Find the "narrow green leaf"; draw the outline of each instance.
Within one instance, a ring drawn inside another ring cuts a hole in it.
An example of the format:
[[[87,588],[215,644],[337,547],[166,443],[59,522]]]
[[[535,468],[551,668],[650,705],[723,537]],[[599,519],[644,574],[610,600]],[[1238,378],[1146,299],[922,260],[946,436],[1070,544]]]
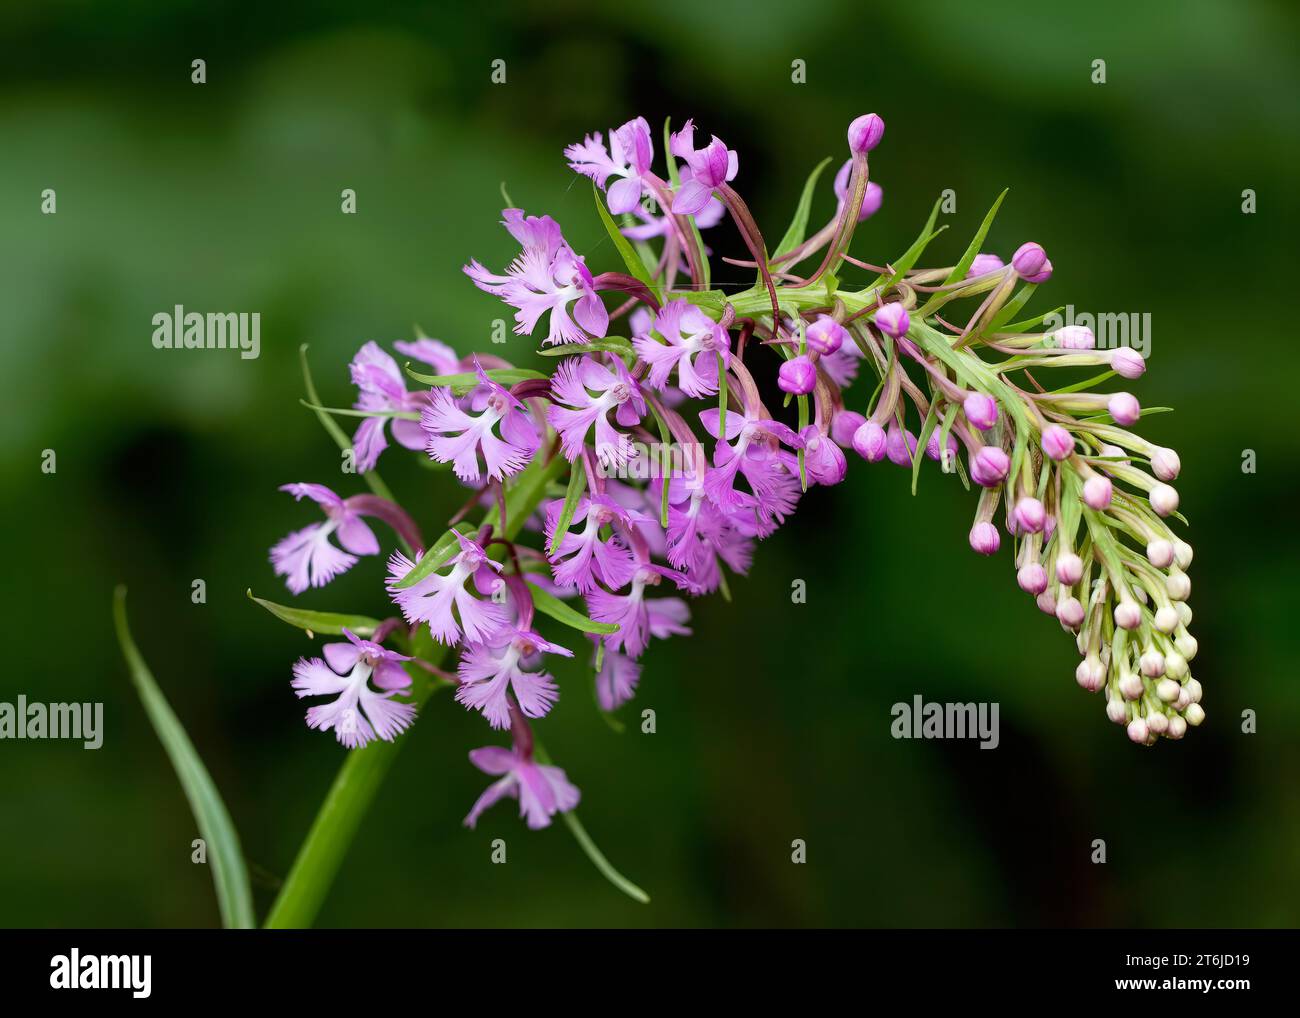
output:
[[[564,537],[568,532],[578,502],[586,488],[586,471],[576,460],[570,467],[570,475],[565,498],[549,547],[549,555],[555,555]]]
[[[543,589],[525,580],[531,593],[536,610],[570,627],[585,633],[606,634],[617,632],[620,627],[616,624],[597,622],[584,615]]]
[[[911,493],[915,497],[917,490],[920,466],[924,458],[924,450],[931,434],[937,422],[937,400],[931,402],[929,409],[917,441],[917,448],[912,471]],[[940,445],[940,456],[943,456],[943,446]]]
[[[1037,288],[1037,284],[1026,283],[993,317],[984,331],[990,333],[1002,330],[1003,325],[1011,320],[1026,304]]]
[[[622,337],[610,336],[603,339],[594,339],[586,343],[578,343],[564,344],[540,350],[540,356],[556,357],[580,355],[598,352],[608,352],[623,356],[634,356],[635,352],[630,341]]]
[[[460,373],[449,375],[429,375],[414,371],[409,366],[405,369],[407,375],[415,381],[433,386],[450,387],[456,394],[464,394],[479,384],[478,376],[473,372]],[[515,368],[491,369],[485,372],[488,378],[504,386],[509,386],[521,381],[541,379],[545,379],[549,376],[530,369]]]
[[[363,418],[396,418],[412,420],[419,420],[421,416],[418,412],[390,410],[362,410],[347,408],[335,408],[320,406],[303,399],[298,400],[302,406],[317,412],[340,416]]]
[[[371,636],[379,624],[378,620],[360,615],[312,611],[283,605],[255,596],[250,589],[245,592],[250,599],[284,622],[313,634],[338,635],[346,628],[359,637]]]
[[[1014,333],[1018,334],[1026,332],[1030,329],[1044,323],[1046,319],[1054,315],[1058,315],[1065,310],[1064,306],[1059,306],[1034,317],[1017,322],[1000,326],[997,331],[1001,333]]]
[[[644,264],[628,240],[620,231],[607,209],[597,186],[593,180],[593,196],[602,221],[609,235],[631,275],[646,285],[656,296],[660,291],[660,287],[646,269]]]
[[[893,263],[894,271],[883,284],[883,288],[887,289],[895,284],[912,268],[931,241],[946,229],[946,225],[935,231],[934,227],[943,199],[939,199],[935,202],[930,215],[921,233],[905,253]],[[882,273],[881,280],[885,279]]]
[[[156,682],[131,636],[126,611],[126,587],[119,585],[115,591],[113,609],[117,637],[131,677],[151,722],[177,775],[206,846],[223,925],[227,928],[251,929],[256,925],[248,874],[236,830],[216,787],[186,733]]]
[[[574,810],[561,813],[561,818],[585,853],[596,868],[613,886],[640,904],[648,904],[650,899],[647,893],[620,873],[608,860],[595,844],[579,820]],[[534,752],[538,761],[544,765],[551,765],[550,757],[540,742],[535,742]]]
[[[455,555],[459,548],[458,530],[468,533],[471,529],[470,524],[457,524],[457,529],[446,530],[433,545],[419,559],[412,570],[394,585],[398,590],[408,588],[431,574],[444,565]]]
[[[978,254],[999,209],[1009,189],[1004,189],[993,204],[964,254],[942,285],[947,285],[964,278],[975,258]]]
[[[1111,369],[1096,376],[1074,384],[1050,390],[1054,394],[1068,394],[1088,390],[1112,378],[1117,373]]]
[[[818,164],[810,174],[806,181],[793,218],[786,232],[772,256],[772,260],[777,259],[798,247],[805,241],[812,200],[819,177],[831,161],[831,157],[827,157]]]

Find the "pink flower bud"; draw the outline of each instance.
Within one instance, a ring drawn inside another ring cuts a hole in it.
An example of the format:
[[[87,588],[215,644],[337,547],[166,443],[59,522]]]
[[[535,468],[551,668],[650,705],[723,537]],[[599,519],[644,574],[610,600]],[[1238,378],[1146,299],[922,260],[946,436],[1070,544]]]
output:
[[[1054,616],[1056,609],[1055,600],[1053,595],[1049,589],[1039,594],[1036,599],[1036,604],[1039,610],[1045,614]]]
[[[1145,360],[1140,353],[1130,347],[1120,346],[1110,352],[1109,363],[1111,368],[1124,378],[1135,379],[1141,376],[1146,370]]]
[[[1000,547],[1000,535],[997,529],[992,523],[985,521],[976,523],[971,529],[969,535],[969,542],[972,549],[981,555],[994,555]]]
[[[926,454],[930,459],[938,461],[942,460],[939,442],[940,436],[940,429],[932,430],[927,440],[926,449]],[[948,456],[947,463],[954,463],[958,452],[958,443],[954,435],[949,434],[947,446]]]
[[[1153,473],[1162,481],[1171,481],[1177,478],[1181,469],[1180,459],[1176,451],[1170,448],[1156,448],[1150,456]]]
[[[874,215],[880,208],[883,202],[883,188],[874,181],[868,181],[858,216],[858,221],[862,222]],[[833,186],[834,193],[837,199],[841,204],[849,199],[848,185],[851,178],[852,159],[845,162],[837,174]]]
[[[1046,590],[1048,583],[1048,578],[1045,568],[1037,562],[1030,562],[1018,569],[1017,580],[1020,589],[1027,593],[1038,595]]]
[[[1018,500],[1013,510],[1012,517],[1016,534],[1037,533],[1041,531],[1044,525],[1046,515],[1044,506],[1037,498],[1026,496]]]
[[[1140,402],[1132,394],[1125,392],[1120,392],[1112,395],[1108,400],[1107,407],[1109,414],[1116,423],[1122,426],[1127,426],[1136,422],[1141,416]]]
[[[896,421],[891,421],[887,433],[887,455],[891,462],[902,467],[912,467],[917,447],[917,438],[910,430],[900,428]]]
[[[1128,630],[1136,629],[1141,624],[1142,616],[1141,606],[1133,601],[1122,601],[1114,608],[1114,618],[1116,625],[1123,629]]]
[[[1177,490],[1167,484],[1159,483],[1152,488],[1148,495],[1152,509],[1161,517],[1169,516],[1177,510],[1179,503],[1179,496]]]
[[[1037,284],[1048,281],[1053,273],[1053,265],[1050,259],[1046,259],[1040,271],[1031,275],[1024,277],[1025,281],[1029,283]]]
[[[1017,274],[1023,279],[1040,273],[1047,262],[1046,254],[1042,246],[1034,242],[1027,242],[1017,249],[1012,258],[1012,265]]]
[[[866,421],[854,434],[852,440],[853,449],[863,458],[869,462],[878,462],[884,458],[887,452],[887,437],[884,429],[874,422]]]
[[[1145,720],[1141,718],[1135,718],[1127,725],[1127,734],[1131,741],[1137,744],[1145,744],[1149,736],[1147,725]]]
[[[1069,629],[1076,629],[1084,620],[1084,608],[1077,598],[1071,596],[1058,603],[1056,611],[1056,616],[1063,626]]]
[[[857,117],[851,122],[847,133],[850,150],[854,153],[863,153],[873,150],[880,142],[883,136],[885,126],[882,118],[872,113]]]
[[[894,302],[883,305],[874,315],[874,322],[881,331],[896,339],[906,334],[910,327],[910,316],[901,303]]]
[[[966,277],[968,279],[994,272],[1004,268],[1005,264],[996,254],[988,253],[980,253],[974,258],[968,271]]]
[[[1147,544],[1146,553],[1149,562],[1158,568],[1165,569],[1174,562],[1174,545],[1170,541],[1163,539],[1154,539]]]
[[[1076,670],[1076,682],[1084,689],[1090,692],[1095,692],[1100,689],[1105,679],[1106,671],[1099,658],[1089,656],[1081,661]]]
[[[1120,691],[1127,700],[1137,700],[1143,695],[1144,685],[1140,677],[1135,673],[1130,672],[1122,676],[1118,684]]]
[[[1163,655],[1157,650],[1150,648],[1143,653],[1139,660],[1139,667],[1143,675],[1149,678],[1158,678],[1164,675],[1165,663]]]
[[[1069,431],[1059,424],[1049,424],[1043,430],[1041,438],[1041,446],[1045,454],[1054,461],[1062,461],[1069,457],[1074,449],[1074,441]]]
[[[1081,580],[1083,570],[1083,563],[1079,556],[1071,552],[1066,552],[1058,556],[1055,569],[1058,581],[1065,586],[1072,586]]]
[[[1127,716],[1127,710],[1123,699],[1112,699],[1107,702],[1106,713],[1109,720],[1116,724],[1125,724]]]
[[[978,484],[984,487],[996,487],[1006,478],[1011,463],[1006,453],[999,446],[982,446],[970,463],[970,476]]]
[[[992,397],[984,393],[970,392],[963,401],[963,410],[967,418],[974,427],[981,430],[988,430],[996,424],[998,417],[997,403]]]
[[[1098,475],[1094,475],[1085,482],[1083,489],[1083,500],[1087,506],[1095,510],[1102,510],[1108,507],[1112,501],[1113,489],[1112,483],[1108,478]]]
[[[1169,738],[1177,740],[1183,738],[1186,733],[1187,727],[1187,722],[1182,716],[1176,715],[1169,719],[1168,730],[1167,734]]]
[[[1095,335],[1091,329],[1085,326],[1071,325],[1062,327],[1047,335],[1055,346],[1061,349],[1078,350],[1093,350],[1096,345]]]
[[[814,390],[816,382],[816,369],[810,358],[804,354],[783,362],[778,371],[778,386],[785,392],[796,395],[806,395]]]
[[[1147,721],[1149,732],[1157,735],[1161,735],[1168,731],[1169,725],[1169,719],[1164,713],[1154,712],[1147,717]]]
[[[845,329],[829,315],[822,315],[808,326],[805,333],[808,346],[820,355],[824,356],[834,353],[842,346],[847,334]]]
[[[838,444],[846,448],[852,445],[853,435],[865,422],[865,417],[861,414],[854,411],[843,410],[833,416],[832,420],[831,433],[833,440]]]

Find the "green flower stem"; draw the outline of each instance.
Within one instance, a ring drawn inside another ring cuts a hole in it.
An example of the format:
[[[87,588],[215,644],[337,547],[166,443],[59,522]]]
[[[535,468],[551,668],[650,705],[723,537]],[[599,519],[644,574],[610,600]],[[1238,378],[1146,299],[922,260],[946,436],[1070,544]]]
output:
[[[388,770],[406,739],[391,741],[376,740],[365,747],[349,752],[317,815],[266,921],[266,928],[300,928],[312,925],[359,827]],[[547,494],[548,485],[562,474],[569,464],[558,454],[546,465],[536,461],[518,475],[518,480],[506,492],[508,523],[505,536],[512,539]],[[421,709],[438,686],[428,682],[415,697],[416,706]],[[493,552],[500,554],[500,546],[494,546]]]

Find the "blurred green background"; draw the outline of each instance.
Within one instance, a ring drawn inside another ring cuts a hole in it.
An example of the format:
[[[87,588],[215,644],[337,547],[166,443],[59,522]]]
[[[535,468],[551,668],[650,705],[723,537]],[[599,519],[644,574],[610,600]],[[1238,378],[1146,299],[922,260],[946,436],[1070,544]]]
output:
[[[1182,505],[1192,522],[1195,631],[1208,720],[1182,742],[1139,751],[1075,683],[1072,642],[1017,589],[1007,554],[985,561],[966,547],[974,498],[929,469],[912,499],[903,471],[856,462],[844,487],[814,492],[724,600],[696,601],[693,637],[654,645],[635,706],[657,710],[658,734],[616,734],[599,719],[583,668],[560,669],[562,699],[539,733],[583,792],[582,819],[612,860],[653,895],[648,908],[626,901],[597,875],[562,826],[530,834],[505,805],[469,833],[459,823],[485,782],[464,754],[494,739],[446,695],[424,710],[356,842],[320,919],[321,925],[1169,925],[1292,926],[1300,915],[1300,689],[1295,674],[1296,347],[1286,280],[1294,278],[1300,69],[1296,10],[1288,3],[1094,3],[1073,11],[1011,3],[557,3],[449,10],[430,4],[5,4],[0,17],[0,360],[6,404],[0,442],[8,657],[0,699],[104,700],[106,743],[93,754],[67,743],[0,742],[0,925],[212,925],[218,919],[208,870],[188,861],[195,823],[126,676],[109,625],[112,587],[127,582],[135,636],[227,800],[267,907],[344,754],[331,738],[305,729],[289,668],[312,644],[247,601],[244,590],[289,601],[266,560],[268,546],[313,515],[274,488],[293,480],[340,481],[337,451],[299,399],[298,345],[306,341],[325,402],[351,401],[345,364],[362,341],[410,338],[413,323],[454,345],[533,363],[527,338],[492,348],[489,323],[503,312],[459,271],[470,255],[500,267],[513,251],[499,220],[501,182],[528,212],[553,214],[596,269],[618,267],[588,193],[560,158],[563,145],[642,113],[656,126],[690,116],[740,151],[739,187],[771,238],[783,232],[806,172],[824,155],[845,155],[844,128],[857,113],[880,112],[889,130],[871,165],[886,204],[855,241],[855,254],[876,262],[902,253],[942,188],[955,189],[958,208],[930,261],[954,260],[1001,187],[1012,189],[987,246],[1005,256],[1026,238],[1044,243],[1057,269],[1034,306],[1153,314],[1151,371],[1132,387],[1145,404],[1176,406],[1143,429],[1182,452]],[[150,317],[173,306],[262,312],[262,356],[153,350]],[[919,693],[931,700],[999,700],[1002,746],[892,740],[889,706]],[[461,489],[390,452],[382,473],[430,531],[459,504]],[[379,614],[380,565],[371,559],[301,605]],[[726,226],[710,239],[722,254],[743,253]],[[357,190],[359,215],[339,214],[342,188]],[[58,214],[40,215],[42,189],[57,189]],[[488,862],[495,837],[509,843],[508,865]],[[791,579],[807,580],[808,604],[790,604]],[[1241,710],[1257,711],[1258,735],[1240,734]],[[1107,841],[1107,864],[1089,862],[1093,838]],[[189,82],[194,58],[207,60],[207,84]],[[192,579],[206,580],[208,603],[190,603]],[[791,865],[794,838],[807,841],[808,864]],[[57,451],[57,474],[40,472],[43,449]],[[791,83],[792,60],[807,61],[807,84]],[[1241,472],[1243,449],[1258,453],[1258,473]],[[1107,83],[1091,83],[1092,60],[1106,60]],[[506,60],[507,84],[488,80],[496,58]],[[1240,211],[1245,188],[1257,191],[1258,213]],[[833,207],[825,185],[813,218]]]

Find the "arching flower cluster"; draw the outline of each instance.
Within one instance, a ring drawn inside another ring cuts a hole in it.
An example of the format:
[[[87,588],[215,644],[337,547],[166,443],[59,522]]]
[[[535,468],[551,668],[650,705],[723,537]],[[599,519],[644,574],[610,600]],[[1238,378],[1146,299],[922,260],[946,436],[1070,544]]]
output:
[[[1191,676],[1190,546],[1176,535],[1178,455],[1130,431],[1143,412],[1131,393],[1091,391],[1110,378],[1137,379],[1147,363],[1129,346],[1103,348],[1087,328],[1044,329],[1045,316],[1014,320],[1054,267],[1040,244],[1024,242],[1005,260],[982,249],[992,212],[962,257],[940,268],[917,267],[934,233],[934,216],[906,254],[880,266],[849,254],[856,229],[882,207],[883,191],[870,177],[869,156],[883,140],[884,122],[871,113],[849,125],[849,156],[833,178],[834,213],[820,230],[807,228],[820,166],[781,242],[772,249],[733,183],[742,177],[739,156],[715,135],[705,145],[692,122],[664,135],[662,158],[644,118],[565,148],[571,170],[590,179],[622,264],[594,273],[551,217],[506,208],[502,222],[519,249],[499,273],[471,260],[464,270],[477,287],[513,308],[516,334],[534,338],[554,370],[523,369],[491,356],[464,356],[428,337],[394,345],[408,367],[371,342],[353,358],[356,466],[371,473],[393,440],[453,473],[468,499],[443,536],[427,545],[412,517],[383,491],[344,498],[320,484],[291,484],[284,490],[317,503],[324,518],[277,543],[271,559],[294,593],[325,584],[382,547],[367,518],[386,523],[400,545],[387,559],[387,591],[396,613],[295,666],[293,689],[316,700],[306,719],[352,748],[398,735],[415,716],[414,675],[455,686],[455,701],[511,735],[511,746],[476,749],[470,758],[495,780],[465,822],[501,797],[514,797],[530,827],[576,805],[579,791],[540,755],[530,725],[553,709],[561,694],[547,662],[578,653],[590,661],[599,706],[613,712],[635,695],[645,656],[656,642],[690,634],[690,599],[721,590],[748,570],[757,545],[788,519],[811,488],[842,483],[850,461],[888,462],[915,474],[928,458],[956,485],[977,489],[971,548],[989,556],[1009,542],[1018,585],[1077,640],[1079,685],[1105,695],[1107,715],[1140,744],[1180,736],[1203,719],[1200,684]],[[715,287],[703,233],[730,220],[750,257],[726,261],[758,273],[754,287],[731,295]],[[1091,369],[1098,377],[1048,387],[1049,369]],[[576,630],[556,643],[538,631],[539,612]],[[438,668],[436,646],[458,654],[455,672]],[[868,279],[848,288],[841,278],[857,269]],[[478,527],[462,522],[476,508],[485,514]]]

